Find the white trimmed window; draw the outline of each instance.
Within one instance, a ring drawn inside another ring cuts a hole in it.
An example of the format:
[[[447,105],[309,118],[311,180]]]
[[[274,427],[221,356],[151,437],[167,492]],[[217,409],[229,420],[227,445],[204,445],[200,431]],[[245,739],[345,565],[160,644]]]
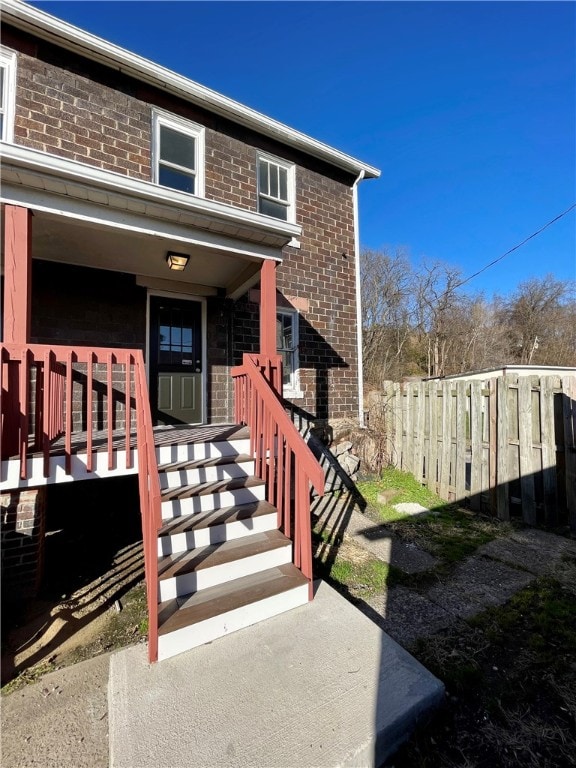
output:
[[[16,66],[16,54],[3,49],[0,53],[0,140],[7,142],[12,142],[14,133],[15,80]]]
[[[283,392],[285,396],[298,397],[302,396],[299,386],[298,371],[299,367],[298,352],[298,311],[289,309],[277,309],[277,352],[282,356],[283,366]]]
[[[153,180],[159,185],[198,196],[204,196],[204,127],[186,120],[154,109],[153,114]]]
[[[268,155],[260,154],[257,158],[258,186],[258,212],[270,216],[290,222],[295,222],[294,165]]]

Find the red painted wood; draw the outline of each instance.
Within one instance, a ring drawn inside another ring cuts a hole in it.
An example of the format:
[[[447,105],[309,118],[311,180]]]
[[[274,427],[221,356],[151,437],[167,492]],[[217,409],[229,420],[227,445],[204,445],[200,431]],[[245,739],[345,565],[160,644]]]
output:
[[[71,449],[73,425],[72,420],[72,402],[73,380],[73,356],[70,349],[66,356],[66,366],[65,379],[66,385],[65,406],[66,410],[65,425],[65,466],[67,475],[71,473]]]
[[[87,429],[87,471],[90,472],[93,470],[93,421],[92,417],[93,409],[93,364],[94,356],[92,352],[89,352],[86,363],[87,367],[87,417],[86,421]]]
[[[22,351],[19,373],[19,402],[20,418],[19,441],[20,475],[22,479],[26,479],[27,473],[27,463],[26,461],[28,446],[29,408],[29,380],[27,373],[29,360],[28,349]]]
[[[271,358],[277,354],[276,339],[276,262],[268,260],[262,264],[261,271],[260,323],[260,354],[266,357]]]
[[[30,334],[31,300],[31,211],[26,208],[6,204],[5,209],[4,255],[4,300],[3,333],[5,342],[26,344],[29,340]]]
[[[244,402],[238,406],[238,413],[246,415],[245,422],[250,428],[252,452],[256,460],[256,474],[267,483],[267,500],[277,506],[279,523],[285,535],[293,540],[293,562],[309,580],[310,600],[313,596],[312,579],[312,554],[309,485],[313,486],[321,496],[324,492],[324,472],[318,463],[284,409],[282,401],[274,387],[281,384],[281,359],[275,354],[268,359],[263,353],[258,356],[244,355],[243,364],[232,369],[236,394],[243,397]],[[292,499],[292,480],[295,486]]]

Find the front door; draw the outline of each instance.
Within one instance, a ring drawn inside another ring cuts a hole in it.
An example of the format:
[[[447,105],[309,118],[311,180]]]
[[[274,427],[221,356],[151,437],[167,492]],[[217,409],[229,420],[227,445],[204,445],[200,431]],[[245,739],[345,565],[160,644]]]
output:
[[[179,300],[155,296],[150,296],[150,362],[149,366],[151,403],[156,424],[193,424],[202,422],[203,389],[202,306],[200,302],[191,300]]]

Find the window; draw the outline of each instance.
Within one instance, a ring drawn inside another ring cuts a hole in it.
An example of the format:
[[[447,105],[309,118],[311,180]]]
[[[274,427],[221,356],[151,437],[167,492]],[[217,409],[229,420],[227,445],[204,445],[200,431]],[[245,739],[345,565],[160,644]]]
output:
[[[283,366],[283,384],[284,394],[294,397],[301,396],[299,390],[298,369],[299,365],[298,356],[298,314],[295,310],[283,309],[277,311],[277,351],[282,356]]]
[[[266,155],[260,155],[257,160],[258,174],[258,211],[263,214],[287,221],[293,222],[295,220],[294,213],[294,166],[283,161]]]
[[[5,51],[0,51],[0,140],[8,142],[13,141],[14,125],[15,72],[16,68],[16,54]]]
[[[198,196],[204,196],[204,130],[201,126],[159,111],[153,111],[153,165],[154,181],[160,185]]]

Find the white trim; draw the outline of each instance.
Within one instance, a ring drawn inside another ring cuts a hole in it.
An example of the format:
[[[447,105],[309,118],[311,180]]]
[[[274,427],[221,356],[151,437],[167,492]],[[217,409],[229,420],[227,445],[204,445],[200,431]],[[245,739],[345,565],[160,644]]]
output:
[[[17,62],[16,53],[5,48],[0,49],[0,67],[5,71],[5,77],[2,110],[4,118],[3,123],[3,134],[0,139],[9,143],[13,142],[14,138],[15,104],[16,80],[16,68]]]
[[[201,324],[202,346],[202,393],[201,424],[207,424],[207,305],[206,298],[199,296],[178,292],[163,291],[151,289],[147,289],[146,304],[146,353],[145,364],[148,388],[150,392],[150,300],[151,296],[159,296],[178,300],[195,301],[201,304]]]
[[[259,209],[261,197],[268,199],[272,202],[282,204],[286,203],[287,215],[287,223],[296,223],[296,187],[295,164],[268,153],[258,151],[256,155],[257,204]],[[288,199],[284,202],[280,197],[275,198],[260,192],[260,161],[265,161],[287,171],[287,191]],[[288,245],[296,242],[300,248],[299,243],[294,237]],[[273,218],[279,220],[283,220],[271,215],[266,218]]]
[[[188,215],[196,215],[206,228],[233,226],[258,231],[261,241],[265,241],[268,236],[286,244],[291,238],[301,236],[302,228],[298,225],[242,209],[159,186],[151,182],[136,179],[59,157],[51,154],[1,142],[0,149],[2,160],[2,182],[8,181],[7,176],[14,173],[27,179],[28,173],[22,174],[23,170],[37,173],[41,178],[54,177],[76,187],[80,193],[84,189],[82,198],[86,199],[86,191],[93,187],[104,190],[121,201],[130,198],[151,203],[157,206],[166,206],[174,209],[174,215],[179,220]],[[105,204],[105,199],[97,201]]]
[[[87,454],[83,452],[71,455],[71,470],[69,475],[66,471],[66,457],[62,455],[50,457],[50,472],[47,478],[44,474],[44,459],[42,455],[27,459],[27,479],[23,480],[20,476],[20,459],[9,459],[1,462],[1,473],[0,492],[25,488],[30,488],[77,480],[83,480],[122,476],[136,474],[138,470],[138,459],[137,448],[132,453],[134,465],[130,468],[126,468],[126,450],[114,451],[114,458],[115,466],[111,471],[108,467],[108,451],[98,451],[93,454],[93,469],[89,472],[87,468]]]
[[[365,426],[364,404],[363,367],[362,313],[361,290],[360,255],[359,219],[358,204],[358,184],[364,179],[364,171],[361,171],[352,188],[353,199],[355,269],[356,291],[356,311],[357,333],[358,375],[358,414],[359,424],[361,427]]]
[[[10,24],[93,60],[98,61],[113,69],[130,75],[222,116],[356,175],[363,170],[366,178],[376,178],[380,176],[379,170],[216,92],[137,55],[37,9],[16,0],[2,0],[2,20],[4,24]]]
[[[299,349],[299,312],[297,309],[282,307],[277,307],[276,313],[291,316],[293,321],[293,332],[296,343],[293,355],[293,361],[294,365],[293,370],[292,380],[290,385],[283,385],[283,395],[285,398],[296,399],[303,398],[304,395],[300,387],[300,372]]]
[[[164,126],[194,139],[195,143],[195,168],[193,173],[195,182],[194,196],[203,198],[205,194],[205,130],[203,126],[157,108],[152,108],[152,150],[151,154],[152,164],[152,179],[154,183],[159,184],[160,146],[160,127]]]

